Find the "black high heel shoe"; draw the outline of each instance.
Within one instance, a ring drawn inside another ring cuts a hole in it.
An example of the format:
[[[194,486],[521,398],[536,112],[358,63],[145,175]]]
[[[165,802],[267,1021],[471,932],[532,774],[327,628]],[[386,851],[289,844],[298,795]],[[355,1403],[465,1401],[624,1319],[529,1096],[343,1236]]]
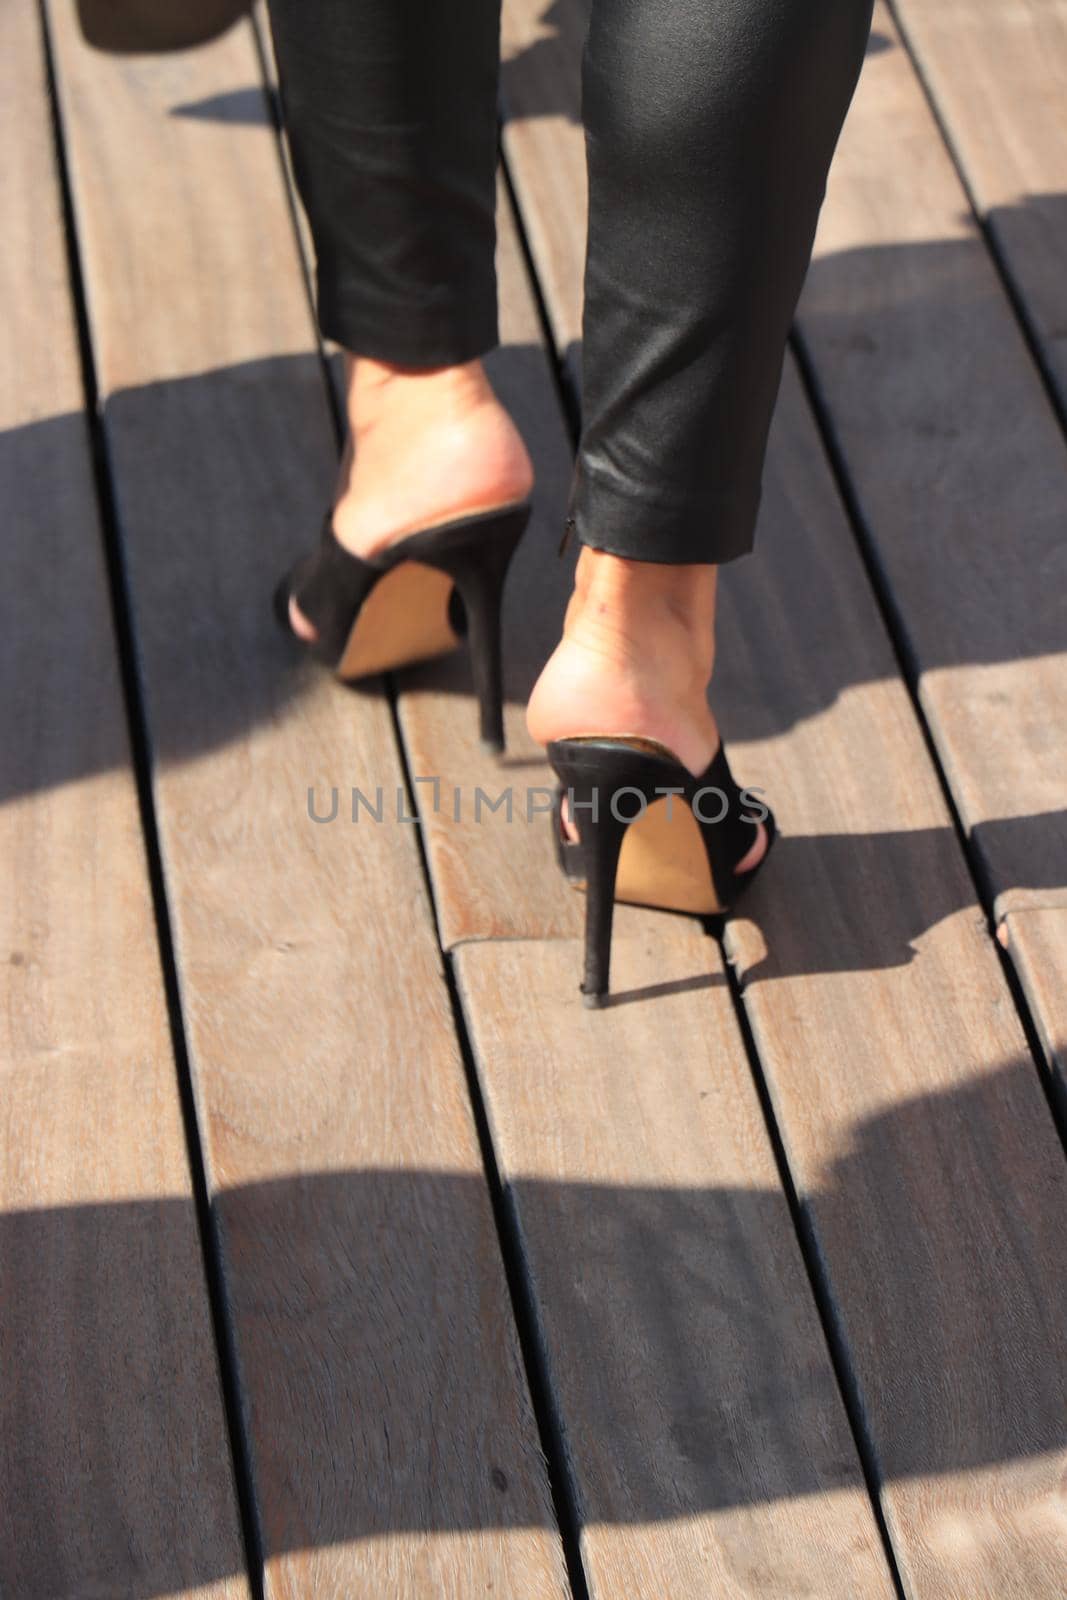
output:
[[[504,749],[500,623],[502,596],[507,570],[531,514],[528,501],[452,520],[411,534],[368,560],[350,553],[337,540],[328,514],[319,547],[296,564],[275,591],[275,612],[285,631],[295,638],[288,613],[291,598],[317,633],[317,640],[299,642],[346,682],[449,653],[467,637],[480,714],[482,744],[496,752]]]
[[[766,861],[777,833],[774,816],[751,792],[736,785],[722,744],[704,773],[695,778],[663,744],[642,737],[587,735],[549,742],[546,753],[560,784],[552,817],[559,865],[575,886],[586,888],[585,967],[581,990],[587,1007],[602,1006],[608,992],[612,924],[615,900],[704,916],[718,915],[732,909]],[[758,864],[740,875],[733,870],[754,845],[760,820],[767,830],[767,846]],[[562,835],[561,803],[564,795],[579,839],[571,842]]]

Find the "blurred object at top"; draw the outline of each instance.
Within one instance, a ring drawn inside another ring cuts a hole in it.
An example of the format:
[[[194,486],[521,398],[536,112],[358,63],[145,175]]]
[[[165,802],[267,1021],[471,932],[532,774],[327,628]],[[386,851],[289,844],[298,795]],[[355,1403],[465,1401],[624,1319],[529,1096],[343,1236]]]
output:
[[[99,50],[123,54],[164,52],[185,49],[208,41],[218,36],[251,10],[251,0],[75,0],[81,32],[89,44]]]

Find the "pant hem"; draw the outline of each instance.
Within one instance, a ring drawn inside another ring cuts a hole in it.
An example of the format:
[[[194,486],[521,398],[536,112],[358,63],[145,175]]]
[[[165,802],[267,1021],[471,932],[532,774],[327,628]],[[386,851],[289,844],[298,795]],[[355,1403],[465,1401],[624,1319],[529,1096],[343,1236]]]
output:
[[[319,292],[318,323],[324,338],[335,342],[350,353],[401,366],[432,368],[458,365],[485,355],[499,344],[499,329],[496,311],[471,315],[459,310],[427,317],[424,309],[384,307],[371,311],[365,306],[351,308]]]
[[[724,564],[752,552],[762,489],[749,494],[729,493],[679,505],[664,505],[638,490],[619,485],[585,468],[576,476],[568,516],[578,540],[584,545],[631,560],[667,564]]]

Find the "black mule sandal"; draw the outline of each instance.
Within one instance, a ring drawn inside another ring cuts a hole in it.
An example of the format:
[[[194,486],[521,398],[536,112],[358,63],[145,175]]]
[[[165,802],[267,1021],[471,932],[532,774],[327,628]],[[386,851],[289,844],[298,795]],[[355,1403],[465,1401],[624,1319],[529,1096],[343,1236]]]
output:
[[[455,519],[408,535],[367,560],[348,552],[337,540],[328,514],[318,548],[296,563],[275,592],[275,612],[285,631],[295,638],[288,611],[291,598],[317,632],[316,641],[299,641],[346,682],[450,653],[467,639],[479,709],[482,744],[496,752],[504,749],[500,615],[506,573],[531,514],[529,501]]]
[[[695,778],[663,744],[642,737],[587,735],[549,742],[546,753],[559,782],[552,818],[558,862],[573,886],[586,890],[585,967],[581,990],[586,1006],[601,1007],[608,992],[613,909],[616,900],[704,916],[718,916],[732,909],[766,862],[777,834],[774,816],[752,790],[742,790],[733,778],[722,743],[704,773]],[[754,845],[760,820],[767,830],[767,847],[756,866],[739,875],[733,870]],[[563,833],[561,807],[564,795],[579,838],[571,842]]]

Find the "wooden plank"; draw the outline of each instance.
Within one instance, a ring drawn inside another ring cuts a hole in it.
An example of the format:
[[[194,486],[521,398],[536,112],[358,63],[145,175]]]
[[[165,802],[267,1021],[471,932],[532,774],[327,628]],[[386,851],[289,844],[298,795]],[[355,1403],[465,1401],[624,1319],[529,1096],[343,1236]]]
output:
[[[790,1600],[803,1593],[844,1600],[894,1593],[739,1035],[718,950],[693,921],[647,916],[642,932],[615,939],[615,1002],[601,1013],[584,1010],[577,992],[578,941],[476,942],[461,946],[455,959],[497,1150],[538,1302],[540,1326],[579,1511],[583,1560],[593,1600],[622,1595]]]
[[[315,529],[335,461],[321,375],[272,129],[247,113],[259,67],[247,29],[197,53],[158,60],[103,61],[80,48],[65,8],[53,7],[105,410],[157,764],[156,792],[208,1172],[219,1225],[270,1596],[566,1594],[561,1551],[520,1364],[466,1086],[412,829],[392,809],[401,774],[388,707],[376,685],[349,694],[293,655],[268,614],[274,576]],[[347,791],[384,787],[383,822],[347,822]],[[308,786],[323,798],[335,783],[345,794],[335,823],[315,825],[306,815]]]
[[[834,491],[792,364],[788,359],[768,459],[757,557],[725,573],[714,702],[747,780],[766,786],[786,832],[775,863],[728,935],[793,1176],[812,1231],[873,1450],[886,1518],[910,1598],[1058,1596],[1067,1544],[1055,1507],[1067,1440],[1063,1315],[1067,1276],[1059,1242],[1067,1215],[1067,1178],[1055,1133],[913,714]],[[540,25],[541,6],[512,1],[512,27],[533,40]],[[520,143],[508,135],[524,217],[539,192],[522,170]],[[531,238],[550,238],[559,268],[573,224],[558,231],[544,213]],[[568,330],[579,264],[572,260],[569,299],[554,310],[554,326]]]
[[[959,810],[984,868],[999,921],[1012,909],[1067,903],[1067,748],[1057,732],[1067,698],[1067,551],[1062,534],[1067,507],[1067,456],[1063,439],[887,9],[879,7],[874,21],[880,48],[869,58],[831,177],[799,323],[919,679],[919,695]]]
[[[1054,1075],[1061,1097],[1067,1090],[1067,913],[1059,906],[1009,913],[1003,925],[1007,948],[1017,969],[1033,1014],[1049,1070]]]
[[[580,112],[581,92],[581,52],[588,23],[589,0],[536,4],[506,2],[501,9],[501,96],[504,115],[502,140],[511,179],[522,199],[523,222],[537,265],[538,278],[557,351],[576,380],[580,358],[582,269],[586,247],[587,178]]]
[[[0,838],[2,984],[0,1169],[0,1591],[23,1600],[63,1600],[92,1595],[238,1600],[248,1592],[218,1377],[96,512],[37,8],[24,2],[0,10],[0,211],[5,223],[0,275],[0,487],[5,509],[0,741],[5,756]]]
[[[887,9],[879,7],[875,24],[882,46],[868,61],[831,177],[799,320],[877,553],[920,674],[921,698],[965,824],[973,835],[997,899],[998,916],[1062,888],[1067,851],[1067,753],[1052,732],[1067,693],[1064,596],[1067,573],[1062,527],[1067,501],[1067,451],[1050,409]]]
[[[738,726],[756,734],[763,783],[786,802],[784,846],[754,915],[731,924],[728,936],[791,1169],[815,1236],[871,1438],[885,1513],[908,1595],[920,1600],[1059,1596],[1067,1557],[1067,1530],[1052,1509],[1067,1460],[1066,1338],[1063,1321],[1067,1272],[1061,1241],[1067,1214],[1067,1172],[1029,1052],[844,525],[790,368],[775,423],[760,560],[730,574],[716,692]],[[770,627],[776,642],[773,662],[762,647]]]
[[[975,201],[989,227],[1062,403],[1067,408],[1067,231],[1067,140],[1064,127],[1064,105],[1067,100],[1067,10],[1060,0],[1014,0],[1008,7],[997,0],[896,0],[896,7]]]

